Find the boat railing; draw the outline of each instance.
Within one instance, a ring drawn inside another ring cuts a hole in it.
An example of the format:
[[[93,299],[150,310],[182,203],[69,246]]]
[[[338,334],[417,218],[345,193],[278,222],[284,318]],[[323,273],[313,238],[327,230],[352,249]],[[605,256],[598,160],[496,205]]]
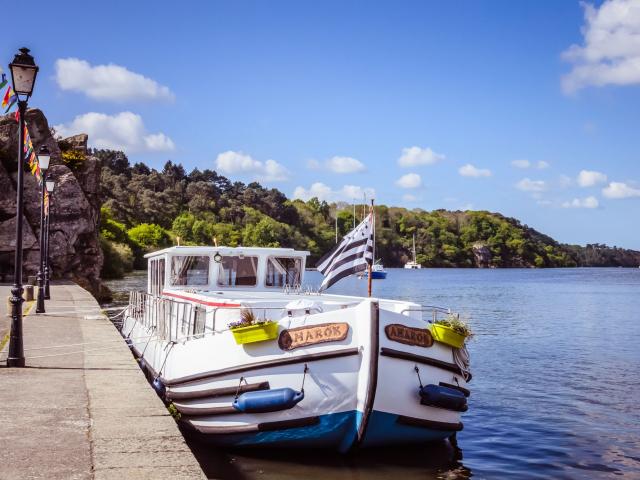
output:
[[[129,315],[139,323],[154,331],[159,339],[175,342],[185,338],[197,338],[205,332],[206,316],[206,310],[189,302],[183,302],[164,298],[143,292],[131,291],[129,305]]]
[[[400,311],[400,314],[404,315],[406,311],[407,312],[419,312],[430,314],[431,319],[427,322],[432,323],[436,322],[440,318],[453,315],[457,317],[459,314],[452,312],[450,308],[445,308],[436,306],[426,305],[423,306],[406,308]]]
[[[216,332],[217,318],[218,311],[231,310],[241,311],[244,310],[250,310],[259,320],[264,322],[269,320],[277,322],[284,318],[292,317],[292,311],[285,306],[273,307],[265,307],[244,305],[240,307],[230,306],[219,306],[214,308],[213,311],[212,328]],[[306,315],[321,313],[324,311],[320,308],[314,307],[303,309]],[[267,312],[283,312],[278,319],[271,318],[267,318]],[[258,315],[262,312],[262,316]]]
[[[162,340],[175,342],[201,338],[206,334],[213,333],[219,333],[228,329],[227,324],[222,328],[216,326],[221,320],[218,315],[224,312],[234,311],[238,313],[237,317],[223,319],[229,321],[236,321],[240,319],[240,315],[243,310],[251,310],[257,318],[263,321],[272,320],[277,322],[283,319],[291,317],[295,311],[302,310],[305,316],[324,312],[322,308],[313,306],[299,309],[289,309],[285,306],[254,306],[250,305],[234,306],[217,306],[212,309],[212,316],[211,323],[207,322],[207,313],[206,309],[190,302],[185,302],[161,297],[144,292],[132,291],[129,298],[128,315],[138,323],[155,332],[158,338]],[[346,304],[339,307],[346,308],[357,304]],[[280,315],[275,314],[280,311]]]

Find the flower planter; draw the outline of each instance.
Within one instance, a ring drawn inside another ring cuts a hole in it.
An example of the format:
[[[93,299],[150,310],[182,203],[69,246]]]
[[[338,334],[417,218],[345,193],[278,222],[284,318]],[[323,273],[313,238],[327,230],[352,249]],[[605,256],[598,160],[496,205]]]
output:
[[[275,339],[278,335],[278,324],[275,322],[268,322],[260,325],[252,325],[244,327],[235,328],[231,330],[237,345],[246,344]]]
[[[439,324],[431,324],[430,328],[432,336],[436,341],[443,343],[456,348],[462,348],[464,345],[466,337],[456,332],[451,328],[447,326]]]

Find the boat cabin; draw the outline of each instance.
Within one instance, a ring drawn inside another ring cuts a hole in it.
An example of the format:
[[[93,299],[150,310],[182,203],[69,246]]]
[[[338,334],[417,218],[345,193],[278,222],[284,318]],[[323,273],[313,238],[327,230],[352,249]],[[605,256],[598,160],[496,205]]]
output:
[[[180,290],[218,290],[251,289],[266,291],[300,286],[303,282],[306,261],[309,251],[298,251],[287,248],[175,246],[145,255],[148,260],[148,293],[159,297],[165,289]]]

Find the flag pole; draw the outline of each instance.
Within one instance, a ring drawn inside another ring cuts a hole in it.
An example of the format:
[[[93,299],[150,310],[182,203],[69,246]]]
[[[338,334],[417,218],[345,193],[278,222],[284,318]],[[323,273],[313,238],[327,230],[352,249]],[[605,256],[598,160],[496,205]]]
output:
[[[372,266],[375,260],[375,243],[373,246],[372,258],[371,261],[368,265],[368,297],[372,297]],[[374,204],[374,200],[375,199],[371,198],[370,214],[372,215],[372,235],[375,240],[375,223]]]

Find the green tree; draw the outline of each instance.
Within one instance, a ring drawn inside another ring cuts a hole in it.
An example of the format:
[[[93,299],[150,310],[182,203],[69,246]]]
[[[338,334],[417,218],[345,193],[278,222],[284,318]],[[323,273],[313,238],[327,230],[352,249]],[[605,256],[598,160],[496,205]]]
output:
[[[170,244],[170,237],[167,231],[158,225],[154,224],[143,223],[128,230],[128,235],[131,241],[145,249],[164,247]]]

